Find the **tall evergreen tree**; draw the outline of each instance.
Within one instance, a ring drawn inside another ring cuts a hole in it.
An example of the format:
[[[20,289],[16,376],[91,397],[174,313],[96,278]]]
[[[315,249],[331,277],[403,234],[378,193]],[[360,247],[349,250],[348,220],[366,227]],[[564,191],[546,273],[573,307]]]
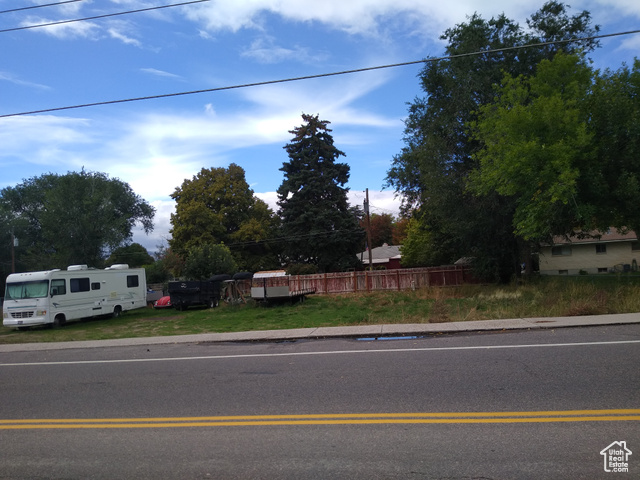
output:
[[[302,114],[303,124],[290,132],[293,136],[291,142],[284,147],[289,157],[280,170],[284,172],[284,180],[277,192],[284,240],[284,256],[289,263],[304,263],[316,265],[320,272],[339,271],[355,267],[358,261],[356,255],[364,233],[358,224],[358,209],[349,207],[347,200],[348,189],[344,186],[349,178],[349,165],[335,161],[345,154],[335,147],[328,121],[319,120],[318,116]]]

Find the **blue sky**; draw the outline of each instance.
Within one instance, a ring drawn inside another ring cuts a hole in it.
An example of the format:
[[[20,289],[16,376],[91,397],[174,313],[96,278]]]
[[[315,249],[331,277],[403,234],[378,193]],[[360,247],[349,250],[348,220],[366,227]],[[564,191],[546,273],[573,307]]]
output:
[[[476,12],[488,19],[501,13],[521,23],[545,3],[528,0],[467,1],[363,0],[308,2],[289,0],[212,0],[198,4],[53,26],[0,33],[0,115],[98,102],[216,88],[406,62],[443,54],[442,32]],[[148,236],[136,231],[133,239],[151,250],[169,238],[169,217],[175,205],[169,196],[185,179],[191,179],[201,168],[226,167],[231,161],[243,167],[252,190],[275,209],[275,191],[284,180],[279,169],[288,158],[282,147],[292,138],[288,131],[301,124],[301,113],[316,114],[331,122],[335,144],[348,155],[340,160],[351,165],[350,196],[353,203],[362,204],[365,189],[369,188],[373,213],[397,213],[399,204],[392,191],[381,189],[393,156],[400,152],[407,104],[421,94],[417,77],[421,65],[414,65],[311,80],[37,114],[0,118],[0,188],[16,185],[33,176],[81,170],[105,172],[130,184],[135,192],[157,208],[154,232]],[[0,14],[0,30],[171,4],[181,0],[83,0],[61,5]],[[640,29],[640,3],[636,0],[582,0],[569,2],[572,14],[587,9],[604,34]],[[618,68],[640,54],[640,33],[603,40],[602,47],[593,56],[596,68]],[[0,0],[0,11],[57,2],[53,0]]]

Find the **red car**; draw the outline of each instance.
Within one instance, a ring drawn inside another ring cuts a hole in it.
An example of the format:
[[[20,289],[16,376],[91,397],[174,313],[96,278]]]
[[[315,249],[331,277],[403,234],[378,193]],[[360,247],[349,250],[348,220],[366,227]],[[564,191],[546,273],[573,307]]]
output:
[[[153,308],[159,309],[162,308],[172,308],[172,305],[170,300],[170,296],[163,296],[155,302]]]

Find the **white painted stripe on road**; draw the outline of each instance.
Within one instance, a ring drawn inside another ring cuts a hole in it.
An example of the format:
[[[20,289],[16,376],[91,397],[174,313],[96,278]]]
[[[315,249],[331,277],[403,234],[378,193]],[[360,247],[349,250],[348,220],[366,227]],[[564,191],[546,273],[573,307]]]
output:
[[[106,364],[152,362],[188,361],[203,360],[217,360],[247,358],[286,357],[325,355],[389,353],[433,352],[512,349],[527,348],[550,348],[596,346],[602,346],[632,344],[639,344],[640,340],[626,340],[622,341],[581,342],[569,343],[543,344],[508,345],[490,345],[476,346],[442,347],[409,348],[389,349],[348,350],[330,351],[251,354],[217,355],[203,356],[180,357],[144,358],[105,360],[89,360],[67,361],[6,363],[0,363],[0,367],[31,366],[71,365],[92,364]]]

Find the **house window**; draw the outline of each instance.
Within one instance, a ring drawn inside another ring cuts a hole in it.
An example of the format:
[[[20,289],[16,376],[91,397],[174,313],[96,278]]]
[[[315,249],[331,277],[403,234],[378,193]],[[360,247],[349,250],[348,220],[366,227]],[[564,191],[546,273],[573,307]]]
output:
[[[633,251],[640,251],[640,241],[635,241],[631,243],[632,252]]]
[[[606,254],[607,250],[606,249],[606,244],[595,244],[596,254]]]
[[[561,246],[558,246],[552,247],[552,256],[570,256],[572,252],[571,251],[571,246],[565,245]]]
[[[598,273],[606,273],[608,272],[608,268],[604,267],[605,268],[598,268]]]

